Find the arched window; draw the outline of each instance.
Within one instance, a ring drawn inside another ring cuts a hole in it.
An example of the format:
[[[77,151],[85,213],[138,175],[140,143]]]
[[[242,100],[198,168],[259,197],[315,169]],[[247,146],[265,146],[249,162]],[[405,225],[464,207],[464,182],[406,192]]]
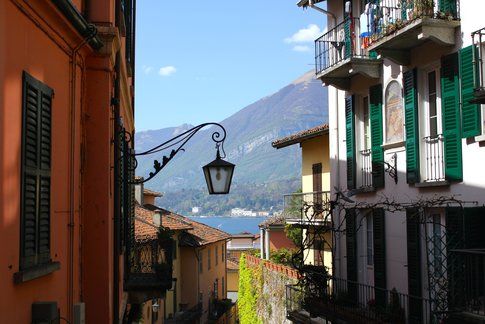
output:
[[[404,140],[404,111],[401,85],[396,81],[394,80],[388,83],[385,93],[385,135],[386,143],[393,143],[400,142]]]

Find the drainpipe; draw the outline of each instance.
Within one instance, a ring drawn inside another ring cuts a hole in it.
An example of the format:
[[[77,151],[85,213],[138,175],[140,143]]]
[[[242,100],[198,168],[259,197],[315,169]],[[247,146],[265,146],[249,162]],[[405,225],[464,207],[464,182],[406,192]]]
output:
[[[70,56],[70,105],[69,109],[70,119],[69,123],[70,137],[69,160],[69,199],[68,248],[69,252],[68,261],[69,266],[68,277],[68,317],[71,321],[73,320],[74,294],[74,242],[75,218],[75,185],[74,181],[75,177],[75,166],[74,162],[75,158],[76,122],[76,92],[77,70],[77,57],[79,50],[96,37],[97,31],[96,27],[93,25],[88,25],[89,34],[79,44],[72,49]]]
[[[333,18],[334,20],[335,25],[337,21],[336,15],[332,13],[315,5],[313,1],[314,0],[309,0],[309,7],[324,14]]]

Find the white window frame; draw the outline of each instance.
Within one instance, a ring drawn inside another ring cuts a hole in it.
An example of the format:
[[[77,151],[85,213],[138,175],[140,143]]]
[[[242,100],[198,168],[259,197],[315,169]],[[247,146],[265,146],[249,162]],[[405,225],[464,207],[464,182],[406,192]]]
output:
[[[374,259],[373,261],[374,253],[374,242],[373,221],[373,214],[372,212],[368,212],[365,217],[366,221],[366,264],[368,268],[372,268],[373,270],[374,264]],[[369,251],[371,251],[371,252],[369,256]]]
[[[371,140],[370,115],[369,94],[364,95],[366,96],[356,95],[354,99],[355,101],[355,124],[356,162],[356,182],[357,188],[362,188],[364,184],[362,178],[362,167],[363,169],[361,153],[362,150],[371,149]],[[364,109],[364,104],[367,97],[367,103],[369,127],[369,144],[366,148],[365,132]]]
[[[442,114],[441,91],[441,76],[440,71],[441,65],[441,61],[436,61],[422,68],[418,73],[418,107],[419,141],[420,179],[426,179],[426,145],[424,138],[430,135],[429,120],[429,98],[428,75],[429,73],[434,71],[436,76],[436,102],[437,124],[437,135],[442,134]]]

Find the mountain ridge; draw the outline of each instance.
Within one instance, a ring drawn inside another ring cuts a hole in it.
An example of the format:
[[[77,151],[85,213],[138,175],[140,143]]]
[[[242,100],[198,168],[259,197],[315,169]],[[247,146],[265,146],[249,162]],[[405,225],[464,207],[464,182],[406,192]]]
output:
[[[282,150],[276,150],[271,145],[272,141],[290,134],[328,122],[327,91],[313,76],[313,71],[309,71],[279,90],[252,103],[220,122],[228,132],[224,146],[228,161],[236,164],[233,181],[235,185],[260,184],[299,178],[301,173],[301,159],[300,150],[296,145]],[[200,131],[185,145],[185,151],[178,154],[164,169],[159,175],[146,184],[149,188],[159,191],[177,192],[183,189],[206,189],[201,167],[215,158],[214,144],[211,139],[211,133],[217,129],[212,127]],[[138,152],[149,149],[190,128],[190,123],[173,127],[137,132],[135,136],[135,146]],[[163,153],[141,158],[138,161],[137,175],[146,176],[150,170],[154,159],[162,160]],[[284,193],[297,188],[289,188]]]

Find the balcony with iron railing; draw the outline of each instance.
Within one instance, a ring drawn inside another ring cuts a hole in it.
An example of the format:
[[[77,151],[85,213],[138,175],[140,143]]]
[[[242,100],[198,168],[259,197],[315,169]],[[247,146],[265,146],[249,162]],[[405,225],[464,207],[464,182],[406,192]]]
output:
[[[423,148],[424,158],[422,162],[424,164],[423,183],[434,183],[438,184],[441,183],[446,182],[445,176],[444,153],[444,139],[443,135],[439,134],[440,135],[427,136],[423,138]]]
[[[199,303],[194,306],[190,308],[187,308],[181,307],[180,311],[174,314],[173,318],[168,319],[165,319],[164,323],[167,324],[189,324],[197,322],[197,320],[201,317],[203,308],[201,303]]]
[[[330,205],[330,192],[326,191],[315,191],[317,192],[297,193],[284,195],[284,208],[283,215],[287,224],[296,224],[304,226],[309,225],[318,225],[325,226],[331,224]]]
[[[360,150],[360,161],[361,177],[359,185],[360,189],[371,189],[373,184],[372,181],[373,176],[372,173],[372,158],[371,151],[370,149]]]
[[[459,0],[379,0],[371,2],[370,6],[365,14],[369,25],[370,40],[368,50],[375,50],[383,57],[389,58],[402,65],[410,65],[410,50],[429,40],[441,46],[455,46],[455,29],[460,26],[459,15]]]
[[[333,277],[327,277],[320,280],[318,286],[302,287],[295,285],[286,285],[286,300],[287,318],[296,323],[310,323],[310,318],[321,318],[328,321],[339,323],[391,323],[395,324],[404,323],[434,323],[432,316],[430,304],[428,300],[424,298],[411,296],[400,293],[395,289],[389,290]]]
[[[339,24],[315,40],[315,62],[317,78],[321,79],[325,84],[332,85],[340,89],[349,90],[350,86],[350,77],[359,74],[370,78],[377,79],[380,77],[380,65],[382,61],[377,59],[376,56],[366,50],[365,45],[368,39],[366,31],[361,30],[359,18],[349,18]]]
[[[472,33],[472,38],[473,44],[477,50],[473,54],[475,84],[474,94],[475,100],[473,101],[481,104],[485,104],[485,79],[484,74],[485,74],[483,57],[485,49],[485,27]]]
[[[125,285],[125,290],[129,292],[129,296],[130,302],[138,303],[155,298],[163,298],[166,291],[172,288],[173,281],[172,278],[173,265],[172,256],[173,245],[176,241],[164,234],[164,230],[160,230],[157,238],[141,239],[133,237],[129,240],[126,248]]]

